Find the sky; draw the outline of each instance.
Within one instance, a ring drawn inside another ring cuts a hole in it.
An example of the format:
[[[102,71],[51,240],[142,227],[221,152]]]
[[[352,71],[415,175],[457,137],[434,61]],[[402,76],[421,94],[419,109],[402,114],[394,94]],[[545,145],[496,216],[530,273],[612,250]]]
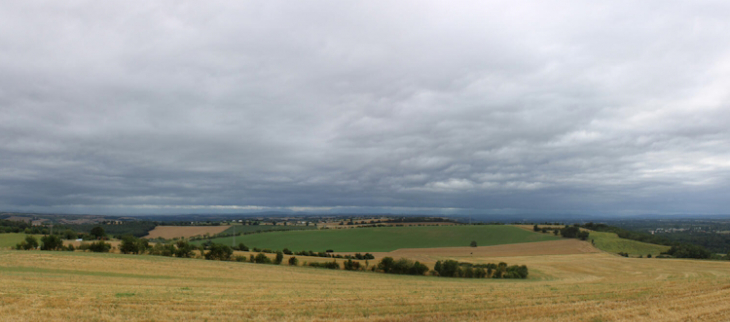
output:
[[[321,213],[528,214],[729,214],[730,184],[730,3],[723,1],[538,1],[8,1],[0,4],[0,211],[114,214],[229,213],[276,211],[300,211]]]

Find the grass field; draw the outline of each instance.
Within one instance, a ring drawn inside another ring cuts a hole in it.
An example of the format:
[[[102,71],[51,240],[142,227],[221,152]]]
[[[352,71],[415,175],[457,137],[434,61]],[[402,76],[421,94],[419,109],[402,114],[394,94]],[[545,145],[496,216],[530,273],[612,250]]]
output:
[[[130,255],[27,251],[0,251],[0,315],[3,321],[220,321],[313,321],[336,320],[361,321],[548,321],[730,321],[730,262],[625,258],[602,253],[567,255],[512,257],[485,257],[474,261],[526,264],[530,269],[529,280],[485,280],[403,276],[363,272],[332,271],[322,269]]]
[[[626,239],[619,238],[617,234],[613,233],[590,231],[589,240],[593,240],[596,247],[602,250],[613,253],[624,252],[636,256],[640,255],[645,256],[649,254],[653,256],[659,255],[662,252],[666,251],[671,247],[647,243]]]
[[[479,246],[545,241],[560,239],[550,235],[530,232],[516,227],[503,225],[481,225],[463,226],[411,227],[364,228],[355,229],[277,232],[240,236],[236,237],[236,243],[243,242],[249,247],[268,248],[274,250],[280,250],[288,248],[294,251],[306,250],[321,251],[331,249],[337,252],[387,252],[403,248],[463,247],[469,245],[471,241],[476,241]],[[213,239],[214,242],[228,245],[232,243],[231,237]]]
[[[25,239],[27,235],[24,233],[4,233],[0,235],[0,249],[8,248],[11,247],[15,247],[19,243]],[[40,235],[34,235],[40,244]]]

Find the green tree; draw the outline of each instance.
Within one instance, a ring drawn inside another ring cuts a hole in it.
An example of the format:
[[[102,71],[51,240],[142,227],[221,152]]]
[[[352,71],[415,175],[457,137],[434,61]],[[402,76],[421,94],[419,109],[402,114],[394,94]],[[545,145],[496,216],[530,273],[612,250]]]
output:
[[[295,256],[291,256],[293,257],[290,257],[288,261],[289,265],[293,266],[297,266],[298,264],[298,260]]]
[[[97,226],[93,228],[92,228],[90,232],[90,235],[94,236],[97,239],[99,239],[105,236],[105,231],[101,226]]]
[[[277,251],[276,254],[275,261],[274,259],[274,264],[279,265],[283,260],[283,253],[281,251]]]
[[[138,239],[135,237],[131,235],[127,235],[122,238],[122,241],[119,247],[120,252],[124,254],[138,254],[139,252],[139,246]]]
[[[472,241],[470,244],[470,247],[477,247],[477,243],[476,241]]]
[[[98,241],[93,243],[88,246],[88,249],[93,252],[109,252],[111,249],[111,244],[105,243],[104,241],[100,240]]]
[[[177,248],[175,252],[175,256],[183,258],[191,258],[195,255],[194,250],[195,250],[195,246],[190,244],[188,241],[184,240],[180,240],[176,242],[176,244]]]
[[[209,249],[208,253],[205,254],[205,258],[209,260],[218,260],[225,261],[230,260],[232,255],[233,251],[229,246],[220,244],[212,244]]]
[[[15,247],[18,249],[27,250],[36,249],[39,245],[38,241],[35,237],[28,235],[30,236],[26,236],[25,240],[24,240]]]
[[[41,246],[41,250],[55,250],[60,249],[63,247],[63,243],[60,237],[56,235],[46,235],[48,236],[44,236],[40,239],[43,244]]]
[[[72,240],[77,239],[78,235],[74,230],[70,229],[66,229],[63,233],[63,237],[68,240]]]

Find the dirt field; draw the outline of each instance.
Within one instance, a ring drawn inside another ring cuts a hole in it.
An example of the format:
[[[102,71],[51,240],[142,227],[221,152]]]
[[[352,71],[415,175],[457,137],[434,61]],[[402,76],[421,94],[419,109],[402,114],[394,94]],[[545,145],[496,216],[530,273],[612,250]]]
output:
[[[495,257],[476,259],[491,262],[503,260],[509,263],[526,264],[530,269],[530,279],[524,280],[463,279],[403,276],[363,272],[334,271],[322,269],[146,256],[57,252],[0,251],[0,315],[4,321],[149,321],[153,320],[208,321],[316,321],[333,320],[356,321],[644,321],[730,321],[730,262],[625,258],[604,253],[564,255]]]
[[[195,236],[201,236],[207,234],[214,235],[222,232],[231,227],[229,226],[157,226],[144,237],[149,239],[156,238],[163,238],[167,239],[178,238],[187,238]]]

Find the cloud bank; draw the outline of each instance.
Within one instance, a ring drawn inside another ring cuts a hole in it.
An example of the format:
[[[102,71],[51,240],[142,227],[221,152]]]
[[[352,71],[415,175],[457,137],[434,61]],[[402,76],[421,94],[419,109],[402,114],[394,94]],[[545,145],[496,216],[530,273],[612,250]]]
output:
[[[431,212],[442,213],[590,213],[613,214],[662,213],[727,214],[730,201],[730,26],[726,2],[618,1],[597,4],[580,1],[425,1],[205,2],[89,2],[23,1],[0,4],[0,209],[59,212],[133,213],[233,212],[274,210]]]

